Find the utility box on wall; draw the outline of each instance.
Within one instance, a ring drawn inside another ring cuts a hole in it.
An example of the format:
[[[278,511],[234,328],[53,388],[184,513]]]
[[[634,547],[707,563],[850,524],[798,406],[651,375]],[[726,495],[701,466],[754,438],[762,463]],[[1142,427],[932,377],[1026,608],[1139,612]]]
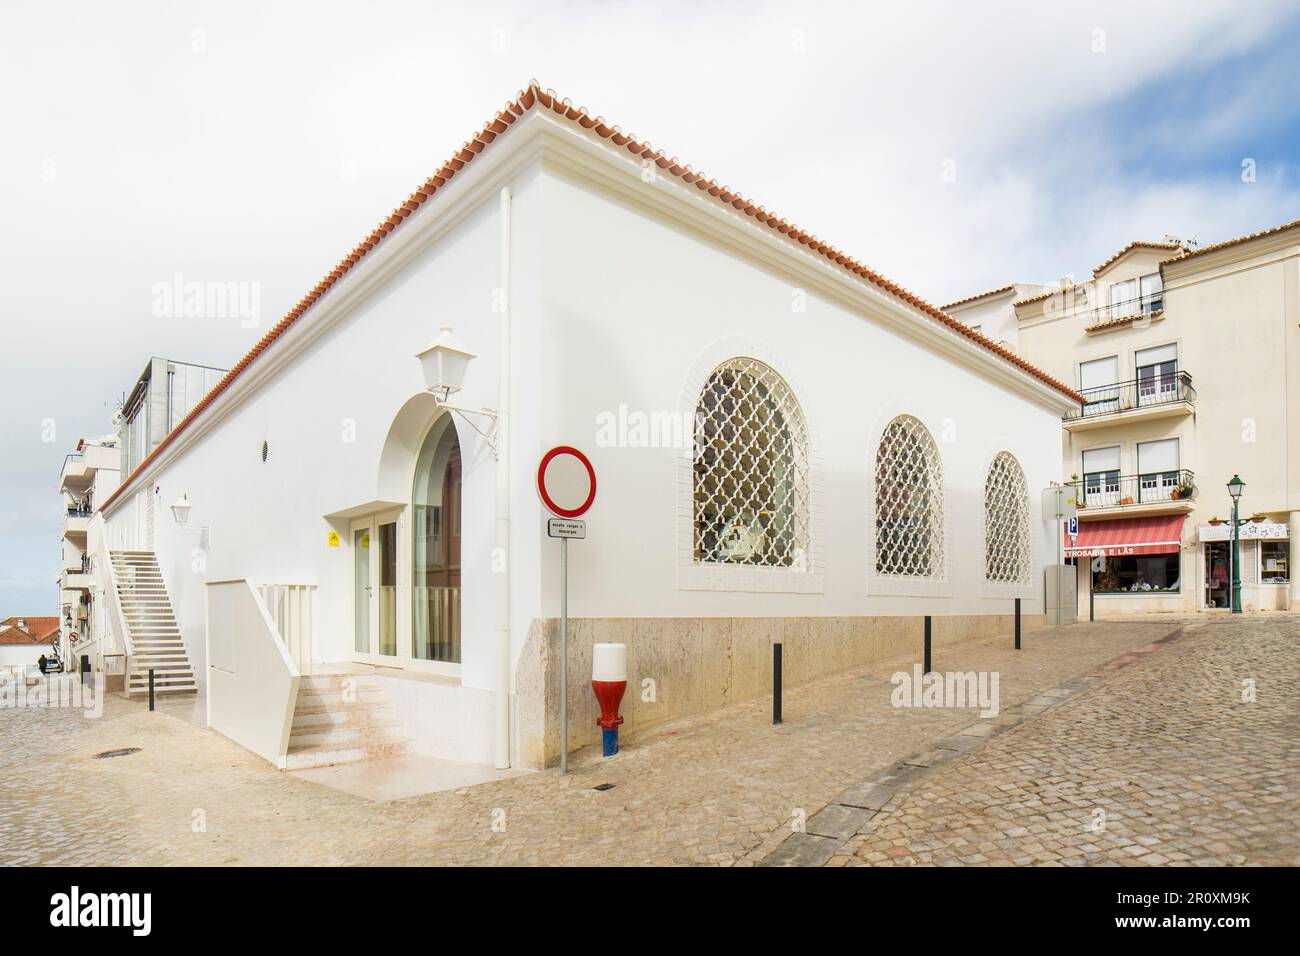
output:
[[[1045,611],[1048,624],[1056,625],[1074,623],[1077,618],[1077,573],[1075,567],[1068,565],[1049,565],[1044,568],[1045,582]]]

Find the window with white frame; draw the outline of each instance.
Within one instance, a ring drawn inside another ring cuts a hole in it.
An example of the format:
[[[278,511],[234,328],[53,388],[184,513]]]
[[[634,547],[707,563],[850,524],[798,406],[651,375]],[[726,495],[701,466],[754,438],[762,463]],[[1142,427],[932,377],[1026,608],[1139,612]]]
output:
[[[1138,284],[1137,279],[1133,279],[1114,283],[1109,286],[1108,295],[1110,318],[1114,319],[1137,316],[1138,312],[1138,304],[1137,300]]]
[[[1179,444],[1178,438],[1137,443],[1137,457],[1139,477],[1139,500],[1143,502],[1169,500],[1172,493],[1181,483]]]
[[[734,358],[712,371],[697,401],[695,421],[695,453],[693,462],[694,560],[696,564],[741,565],[808,570],[811,516],[807,427],[796,398],[784,379],[767,365],[750,358]]]
[[[1108,414],[1119,410],[1119,371],[1118,356],[1110,356],[1080,363],[1079,368],[1080,391],[1085,397],[1084,415]]]
[[[1141,308],[1143,312],[1157,312],[1163,310],[1163,286],[1161,274],[1157,272],[1140,278]]]
[[[1014,456],[1005,451],[999,453],[991,464],[986,478],[985,505],[986,580],[995,583],[1028,585],[1030,581],[1030,524],[1027,482],[1020,464]]]
[[[1137,400],[1139,405],[1149,405],[1178,400],[1178,377],[1177,344],[1169,344],[1134,352],[1137,381]]]
[[[1159,272],[1136,278],[1113,283],[1108,288],[1109,319],[1115,319],[1135,317],[1142,314],[1163,310],[1163,294],[1162,279]]]
[[[1120,447],[1117,445],[1104,448],[1085,450],[1082,455],[1083,481],[1083,494],[1080,501],[1090,507],[1104,507],[1120,504]]]
[[[942,580],[945,572],[942,468],[938,448],[925,426],[913,416],[901,415],[891,421],[884,431],[876,453],[875,476],[875,565],[877,574],[881,575]]]
[[[1290,542],[1286,540],[1261,540],[1259,544],[1259,558],[1260,582],[1268,584],[1289,584],[1289,548]]]

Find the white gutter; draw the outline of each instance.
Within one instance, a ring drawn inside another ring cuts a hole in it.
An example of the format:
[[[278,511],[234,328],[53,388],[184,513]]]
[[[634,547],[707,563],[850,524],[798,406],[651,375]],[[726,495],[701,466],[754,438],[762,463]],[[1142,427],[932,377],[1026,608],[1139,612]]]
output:
[[[501,230],[501,327],[498,414],[496,425],[497,452],[495,524],[495,544],[502,561],[497,587],[496,661],[497,665],[495,731],[495,766],[499,769],[510,768],[510,652],[511,642],[510,619],[510,503],[509,460],[511,361],[511,307],[510,258],[511,232],[511,189],[507,185],[500,190]]]

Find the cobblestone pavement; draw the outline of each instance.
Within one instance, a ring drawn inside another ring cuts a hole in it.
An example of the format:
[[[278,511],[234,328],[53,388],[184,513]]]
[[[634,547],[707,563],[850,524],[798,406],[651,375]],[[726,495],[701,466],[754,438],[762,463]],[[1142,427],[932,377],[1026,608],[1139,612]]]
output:
[[[971,709],[898,709],[890,705],[890,674],[915,662],[891,660],[786,691],[784,725],[770,725],[770,701],[758,700],[626,737],[624,753],[606,762],[592,749],[574,757],[567,778],[552,771],[386,803],[375,803],[281,773],[217,734],[112,697],[98,720],[65,710],[0,709],[0,864],[35,864],[754,864],[778,849],[798,819],[813,820],[847,788],[955,736],[978,718]],[[1154,655],[1128,654],[1178,629],[1175,621],[1105,623],[1028,632],[1022,652],[1011,651],[1009,639],[936,651],[936,669],[998,671],[1003,709],[1040,707],[1031,700],[1125,654],[1138,661],[928,773],[927,781],[877,815],[870,830],[839,845],[835,863],[948,857],[1031,862],[1056,851],[1091,799],[1112,814],[1106,832],[1082,841],[1075,856],[1157,863],[1154,857],[1295,862],[1297,618],[1288,624],[1217,623],[1200,626]],[[1237,704],[1243,676],[1259,677],[1259,704]],[[141,747],[130,756],[95,760],[97,751]],[[1279,821],[1289,822],[1291,847],[1277,843]],[[1151,849],[1139,855],[1118,845],[1122,836]]]
[[[939,759],[906,761],[847,792],[824,818],[810,820],[807,833],[793,835],[765,863],[828,862],[832,865],[1300,865],[1300,709],[1296,692],[1300,674],[1300,620],[1293,618],[1192,624],[1173,638],[1121,658],[1007,712],[987,741],[958,734]],[[1254,680],[1254,701],[1245,699],[1246,680]]]

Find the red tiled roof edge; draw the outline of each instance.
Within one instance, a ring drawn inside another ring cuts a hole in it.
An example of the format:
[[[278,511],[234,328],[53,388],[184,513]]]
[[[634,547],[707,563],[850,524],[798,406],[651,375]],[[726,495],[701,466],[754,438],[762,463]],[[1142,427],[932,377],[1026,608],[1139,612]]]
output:
[[[1181,254],[1162,261],[1161,265],[1179,262],[1205,254],[1273,235],[1295,228],[1300,225],[1300,218],[1286,223],[1253,233],[1244,235],[1195,249],[1188,249],[1184,247]]]
[[[1067,286],[1059,287],[1018,300],[1012,303],[1013,307],[1017,307],[1047,299],[1059,294],[1082,291],[1085,286],[1083,283],[1077,283],[1071,286]]]
[[[985,298],[1010,292],[1015,289],[1015,285],[1006,285],[1006,286],[986,291],[944,304],[939,308],[946,310],[963,305]]]
[[[559,98],[552,89],[543,91],[534,81],[505,107],[368,235],[314,287],[233,366],[101,505],[101,510],[111,504],[127,486],[257,358],[371,250],[529,110],[539,106],[576,123],[666,171],[814,251],[914,307],[989,350],[1073,400],[1082,400],[1078,393],[1005,348],[980,335],[931,304],[841,252],[716,182],[656,150],[585,110]]]
[[[1129,243],[1115,253],[1105,261],[1093,269],[1093,276],[1096,277],[1107,268],[1130,251],[1136,248],[1140,248],[1160,250],[1175,250],[1186,248],[1178,243],[1146,241],[1137,240]]]

